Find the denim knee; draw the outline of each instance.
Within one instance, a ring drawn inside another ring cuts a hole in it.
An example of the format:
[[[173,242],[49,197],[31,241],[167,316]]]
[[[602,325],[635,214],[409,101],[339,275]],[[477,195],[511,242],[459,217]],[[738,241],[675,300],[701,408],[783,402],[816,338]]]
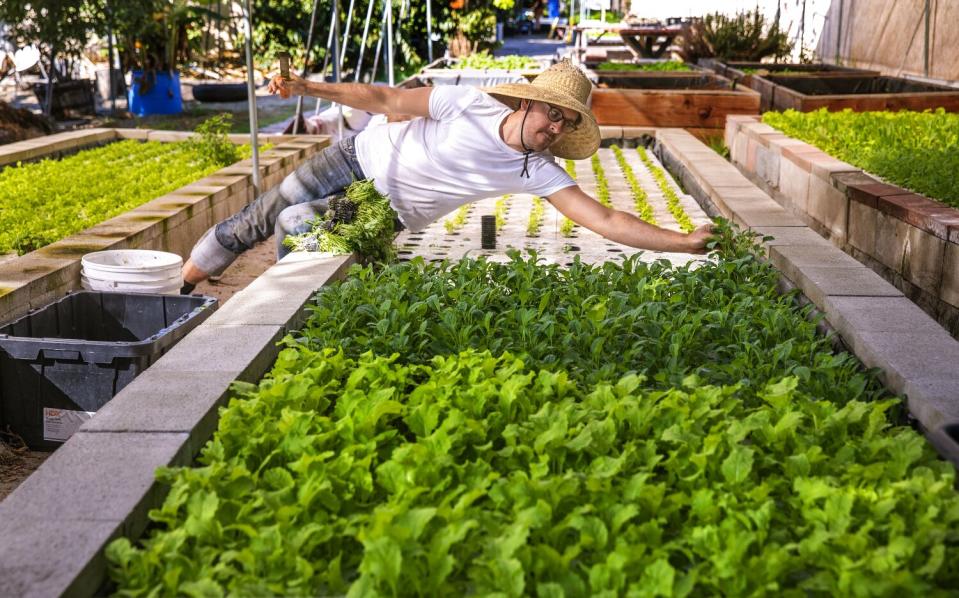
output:
[[[291,251],[282,243],[287,236],[308,233],[312,228],[311,221],[323,215],[329,207],[328,197],[317,200],[293,205],[282,210],[276,219],[275,232],[277,243],[277,255],[279,260]]]

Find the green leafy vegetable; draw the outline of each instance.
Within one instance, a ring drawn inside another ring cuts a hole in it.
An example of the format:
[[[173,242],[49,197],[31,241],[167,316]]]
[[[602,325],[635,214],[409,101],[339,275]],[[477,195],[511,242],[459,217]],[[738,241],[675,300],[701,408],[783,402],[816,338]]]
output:
[[[126,140],[87,150],[59,160],[46,159],[39,162],[9,166],[0,171],[0,252],[15,251],[22,255],[90,227],[199,179],[250,154],[249,146],[237,148],[227,140],[229,151],[221,144],[222,139],[212,130],[203,132],[198,140],[175,143],[146,142]]]
[[[631,189],[633,196],[635,209],[640,219],[651,224],[657,224],[652,207],[648,202],[648,195],[637,180],[633,171],[627,162],[621,149],[616,145],[612,145],[611,148],[622,171]]]
[[[506,225],[506,218],[508,213],[512,196],[511,194],[506,194],[497,199],[495,203],[494,212],[496,224],[496,228],[500,229]]]
[[[538,236],[542,226],[545,215],[545,207],[543,199],[535,195],[532,199],[532,204],[527,226],[527,236],[532,237]]]
[[[459,207],[453,217],[444,220],[444,226],[448,234],[455,232],[465,224],[472,206],[469,202]]]
[[[568,237],[574,236],[573,235],[576,224],[567,217],[564,216],[561,222],[560,229],[561,236]],[[572,159],[565,159],[565,169],[572,179],[575,181],[577,177],[575,163]]]
[[[608,184],[605,173],[599,158],[599,154],[597,153],[591,157],[591,165],[595,177],[597,188],[597,200],[603,205],[611,208],[612,204],[609,195]]]
[[[669,182],[669,178],[663,169],[654,164],[643,147],[639,147],[637,150],[641,160],[653,177],[664,196],[666,200],[667,207],[679,225],[681,230],[685,232],[691,232],[696,228],[682,206],[678,196]]]
[[[801,113],[791,110],[782,113],[768,112],[763,115],[763,121],[788,135],[814,145],[830,155],[903,187],[959,209],[959,188],[956,184],[956,174],[959,170],[959,114],[949,113],[940,108],[934,111],[916,112],[854,112],[848,109],[838,112],[829,112],[824,109],[807,113]]]
[[[457,60],[451,68],[456,69],[496,69],[519,70],[538,70],[542,67],[539,61],[528,56],[518,55],[507,55],[494,57],[486,50],[474,53]]]
[[[348,279],[319,293],[306,327],[287,337],[272,372],[257,385],[239,383],[196,467],[164,469],[157,475],[171,488],[163,505],[150,513],[154,528],[142,541],[116,540],[106,554],[119,595],[582,595],[947,594],[959,584],[959,504],[952,465],[940,461],[918,433],[893,423],[898,405],[849,354],[834,353],[802,311],[776,292],[777,275],[748,235],[736,235],[722,223],[714,255],[696,268],[644,263],[632,256],[617,264],[556,266],[511,254],[508,264],[477,260],[430,264],[420,259],[378,268],[354,267]]]
[[[693,71],[694,69],[685,63],[678,61],[664,61],[638,64],[632,63],[604,62],[597,65],[597,70],[602,71],[632,71],[655,72],[684,72]]]

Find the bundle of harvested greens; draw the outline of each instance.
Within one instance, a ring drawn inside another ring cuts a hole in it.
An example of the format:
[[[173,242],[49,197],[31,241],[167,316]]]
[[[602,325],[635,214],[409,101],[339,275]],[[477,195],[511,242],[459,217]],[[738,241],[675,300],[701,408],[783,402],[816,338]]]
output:
[[[345,197],[332,198],[329,211],[312,221],[312,231],[298,235],[288,236],[283,243],[295,251],[318,251],[338,254],[356,252],[367,262],[389,262],[395,258],[395,250],[392,244],[395,234],[395,213],[390,206],[388,199],[376,191],[371,180],[361,180],[353,183],[347,188]]]

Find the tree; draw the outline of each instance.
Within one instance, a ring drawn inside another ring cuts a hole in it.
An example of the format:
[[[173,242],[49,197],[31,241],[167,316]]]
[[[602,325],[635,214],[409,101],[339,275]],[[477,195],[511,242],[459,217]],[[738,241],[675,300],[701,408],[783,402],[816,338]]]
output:
[[[0,21],[10,24],[13,37],[17,46],[38,45],[48,74],[48,85],[43,113],[49,116],[52,105],[52,88],[54,80],[64,80],[69,78],[69,72],[61,72],[57,66],[57,59],[62,56],[73,58],[78,57],[86,44],[89,35],[96,27],[95,15],[98,9],[92,0],[3,0],[0,4]]]

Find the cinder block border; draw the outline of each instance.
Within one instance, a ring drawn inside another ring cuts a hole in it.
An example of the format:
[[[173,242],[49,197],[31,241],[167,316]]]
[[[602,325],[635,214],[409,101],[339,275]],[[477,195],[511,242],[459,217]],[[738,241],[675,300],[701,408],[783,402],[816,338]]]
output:
[[[738,115],[727,118],[725,141],[731,149],[731,161],[753,182],[837,246],[867,265],[893,284],[943,326],[955,337],[959,338],[959,210],[879,180],[858,168],[836,159],[810,144],[790,138],[762,123],[753,115]]]
[[[907,408],[933,446],[948,460],[959,466],[959,342],[901,291],[866,265],[850,256],[756,186],[740,171],[685,131],[674,129],[657,130],[654,151],[672,173],[711,215],[722,215],[744,227],[774,239],[764,241],[769,261],[819,309],[850,350],[869,368],[879,368],[882,381],[893,392],[905,395]],[[842,177],[862,175],[847,172],[830,157],[828,162],[808,163],[810,172],[817,169],[831,180],[850,180]]]
[[[126,248],[163,250],[186,256],[202,234],[217,222],[241,209],[253,200],[252,160],[243,160],[78,233],[15,259],[0,264],[0,321],[10,320],[46,304],[70,290],[79,288],[80,260],[84,254],[95,251]],[[122,139],[181,141],[191,137],[194,133],[135,129],[90,129],[63,133],[0,147],[0,165],[63,155],[84,148]],[[269,189],[311,156],[330,144],[327,136],[268,136],[259,137],[275,146],[259,156],[263,191]],[[236,144],[248,141],[248,136],[232,134],[231,138]]]
[[[318,288],[343,277],[355,256],[296,253],[286,257],[229,301],[120,392],[0,505],[0,596],[27,596],[94,595],[106,579],[106,563],[103,550],[107,543],[120,536],[139,537],[147,525],[147,512],[160,504],[166,491],[153,482],[157,467],[190,464],[215,430],[218,409],[226,404],[233,381],[257,382],[270,369],[279,351],[277,343],[287,332],[303,325],[307,305]]]

